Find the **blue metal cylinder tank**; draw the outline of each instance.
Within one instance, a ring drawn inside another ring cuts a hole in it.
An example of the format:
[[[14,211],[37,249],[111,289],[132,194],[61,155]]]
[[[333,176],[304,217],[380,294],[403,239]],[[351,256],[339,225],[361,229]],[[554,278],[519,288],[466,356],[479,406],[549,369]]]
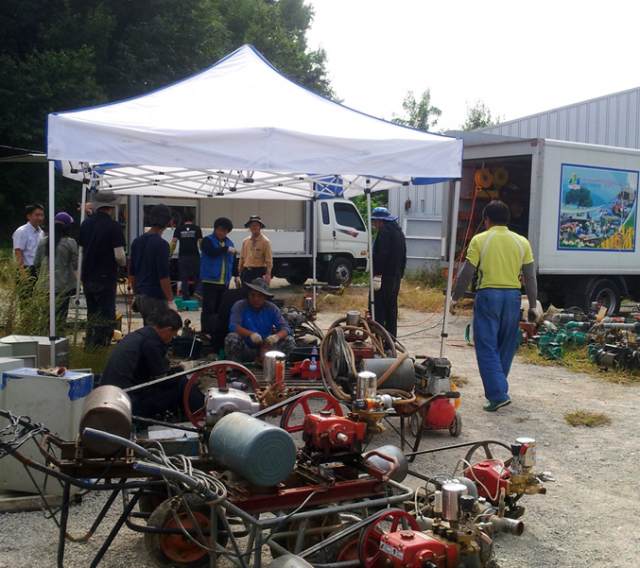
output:
[[[296,458],[296,447],[291,435],[282,429],[240,412],[234,412],[220,419],[214,428],[209,439],[209,449],[211,457],[254,485],[266,487],[271,487],[283,482],[293,469]]]

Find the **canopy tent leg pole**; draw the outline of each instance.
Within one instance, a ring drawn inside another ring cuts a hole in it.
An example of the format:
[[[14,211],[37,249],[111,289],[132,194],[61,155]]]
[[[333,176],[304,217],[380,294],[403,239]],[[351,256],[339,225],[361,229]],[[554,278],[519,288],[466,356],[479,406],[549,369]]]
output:
[[[50,159],[49,163],[49,239],[48,243],[49,247],[49,312],[50,322],[49,329],[50,351],[50,366],[56,367],[55,347],[56,335],[56,318],[55,271],[55,240],[54,236],[55,210],[55,162]]]
[[[73,346],[77,345],[78,326],[79,318],[79,305],[81,278],[81,272],[83,255],[82,248],[79,248],[78,261],[78,265],[76,281],[76,290],[74,303],[75,307],[74,331]],[[85,219],[86,197],[87,189],[88,189],[87,185],[83,183],[82,188],[80,219],[80,224],[81,226]]]
[[[317,271],[318,237],[318,227],[317,204],[317,197],[315,194],[316,185],[314,181],[313,188],[314,186],[314,195],[312,199],[312,204],[313,210],[312,214],[313,222],[313,258],[312,262],[313,266],[313,281],[312,285],[313,305],[314,312],[317,312]]]
[[[450,228],[449,243],[448,268],[446,291],[442,332],[441,333],[441,342],[440,357],[443,358],[445,353],[445,342],[448,335],[448,329],[450,312],[449,311],[451,299],[452,288],[455,260],[455,252],[458,214],[459,208],[460,186],[461,183],[459,179],[454,181],[454,191],[453,202],[449,208],[449,224]]]
[[[375,321],[375,306],[373,284],[373,280],[374,276],[373,271],[372,238],[371,211],[371,197],[370,180],[367,179],[365,192],[367,201],[367,216],[368,238],[369,262],[369,281],[370,313],[371,319]]]

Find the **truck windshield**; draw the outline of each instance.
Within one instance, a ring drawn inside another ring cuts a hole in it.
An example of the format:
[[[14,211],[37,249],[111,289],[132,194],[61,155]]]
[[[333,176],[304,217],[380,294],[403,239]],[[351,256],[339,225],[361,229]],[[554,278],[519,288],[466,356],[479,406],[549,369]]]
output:
[[[349,203],[334,203],[334,207],[336,222],[340,225],[353,228],[358,231],[365,231],[366,229],[362,220],[355,206]]]

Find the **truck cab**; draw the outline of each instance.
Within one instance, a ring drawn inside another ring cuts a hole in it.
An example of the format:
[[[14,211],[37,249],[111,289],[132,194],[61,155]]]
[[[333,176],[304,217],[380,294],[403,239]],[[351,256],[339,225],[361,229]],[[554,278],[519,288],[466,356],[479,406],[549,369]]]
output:
[[[317,280],[334,285],[348,285],[351,281],[355,270],[366,271],[368,266],[368,235],[366,226],[355,205],[349,199],[337,198],[306,201],[237,199],[199,199],[144,197],[140,208],[147,214],[153,205],[162,202],[172,208],[174,225],[179,224],[182,212],[192,211],[205,237],[212,233],[215,219],[219,217],[228,217],[235,227],[229,236],[239,251],[243,240],[251,234],[244,226],[250,215],[259,215],[267,227],[261,231],[271,242],[274,262],[272,276],[284,278],[291,284],[301,285],[313,276],[314,228],[317,220]],[[144,227],[148,215],[142,214],[138,235],[149,227]],[[162,236],[171,242],[174,228],[168,228]],[[178,247],[173,255],[176,259],[179,251]]]

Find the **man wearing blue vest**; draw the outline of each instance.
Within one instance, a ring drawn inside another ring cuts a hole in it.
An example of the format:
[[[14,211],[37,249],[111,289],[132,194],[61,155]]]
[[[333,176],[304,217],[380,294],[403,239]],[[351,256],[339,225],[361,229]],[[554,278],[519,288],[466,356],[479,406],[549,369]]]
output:
[[[216,327],[216,321],[223,293],[227,290],[232,276],[234,259],[237,252],[232,241],[226,236],[233,230],[233,224],[228,218],[222,217],[215,220],[213,233],[204,238],[201,243],[201,260],[200,275],[203,283],[202,288],[203,298],[201,320],[201,330],[205,333],[212,335]]]
[[[484,410],[492,412],[511,403],[507,379],[516,350],[521,310],[521,289],[520,272],[524,275],[525,289],[529,301],[528,318],[532,321],[536,319],[537,288],[534,261],[530,245],[526,238],[510,231],[507,227],[510,217],[509,207],[501,201],[495,199],[484,208],[483,215],[486,230],[472,239],[467,250],[466,260],[456,282],[452,295],[452,309],[463,294],[477,271],[478,277],[477,292],[474,306],[473,327],[475,351],[479,370],[488,402],[483,405]]]

